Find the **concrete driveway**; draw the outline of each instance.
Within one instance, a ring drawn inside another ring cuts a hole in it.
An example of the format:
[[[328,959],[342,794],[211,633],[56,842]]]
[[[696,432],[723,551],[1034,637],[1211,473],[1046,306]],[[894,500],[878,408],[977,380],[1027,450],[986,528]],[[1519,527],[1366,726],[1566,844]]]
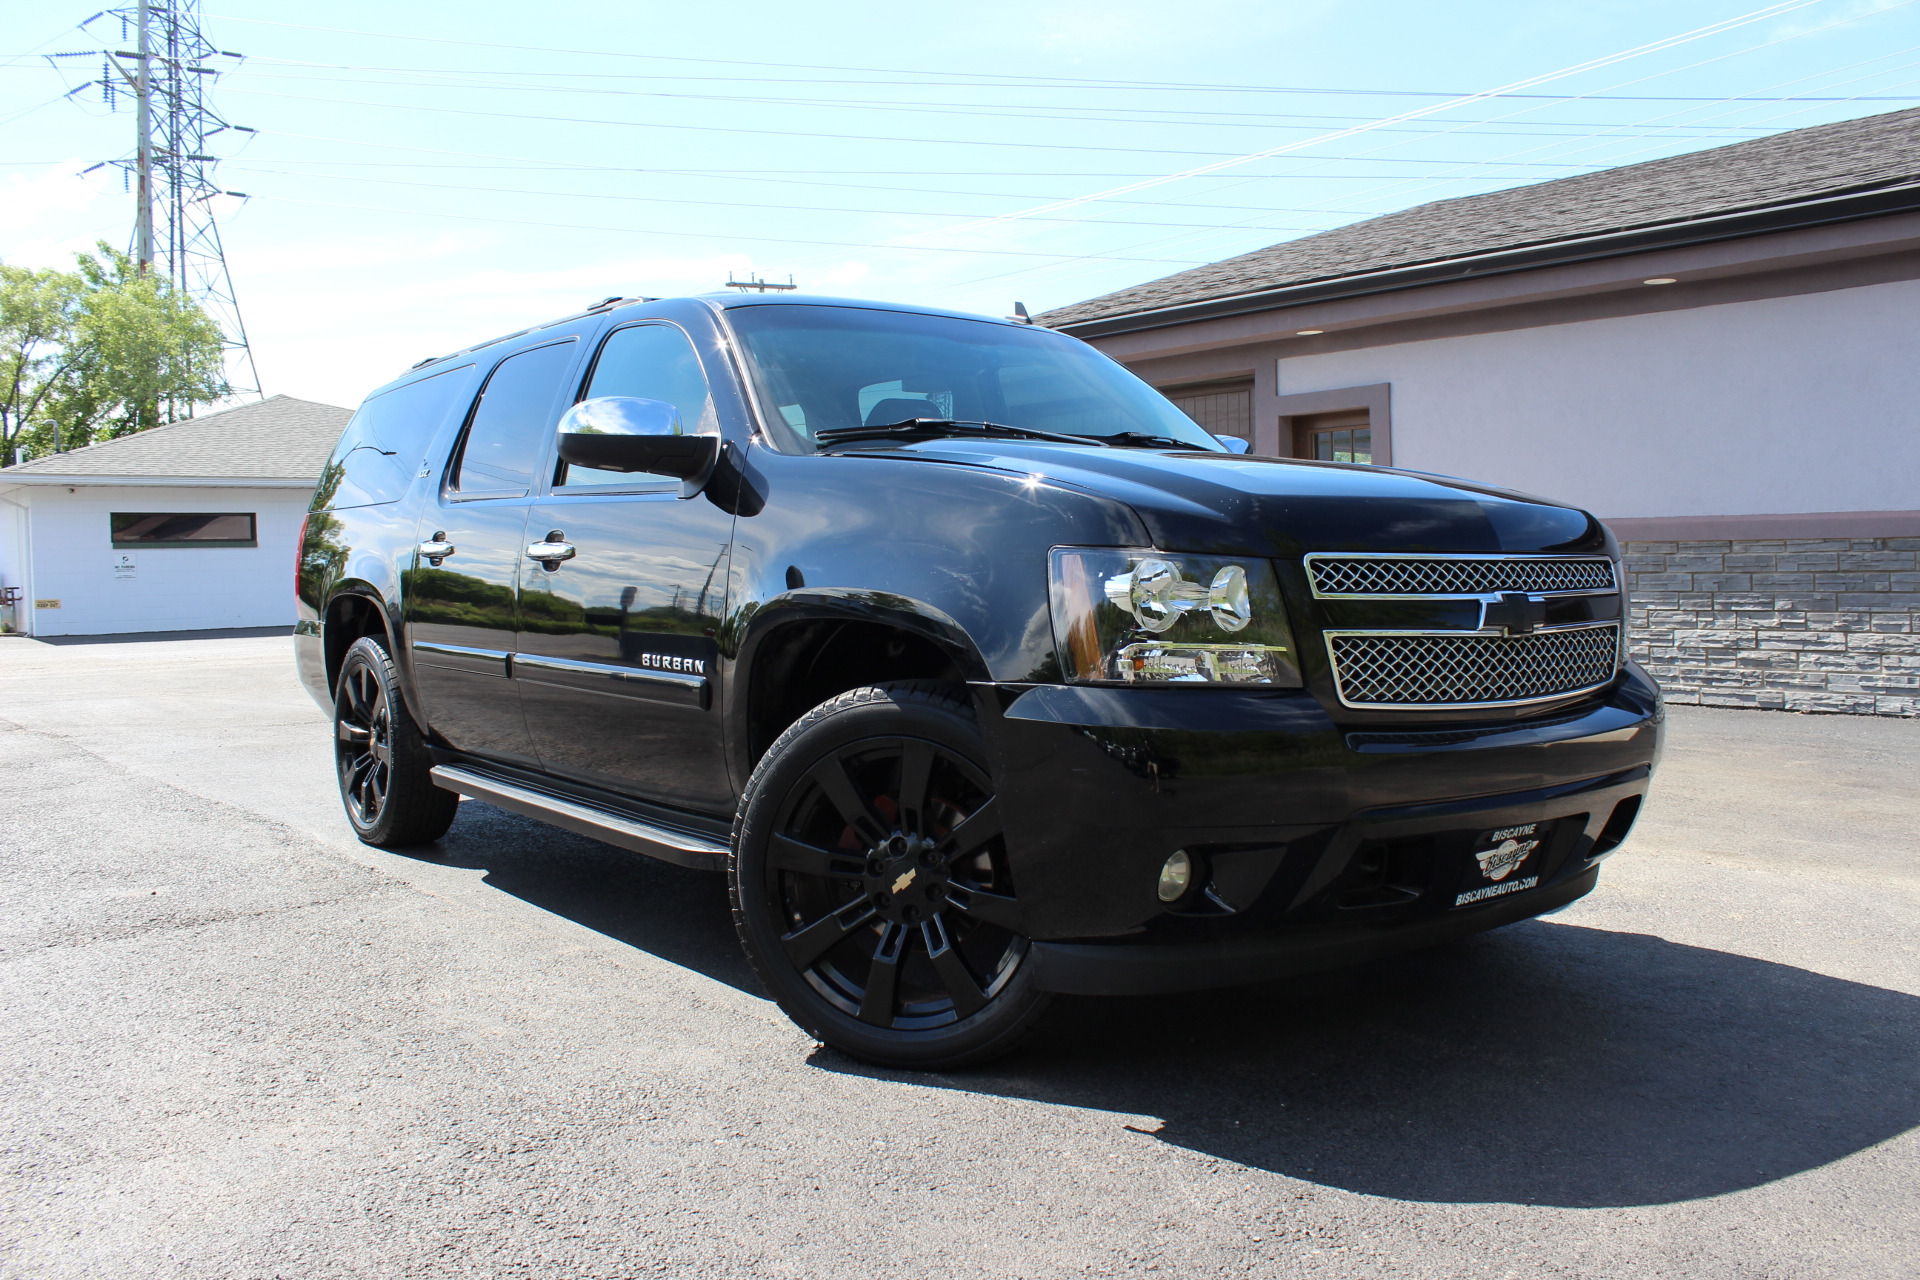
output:
[[[901,1276],[1915,1276],[1920,1262],[1920,722],[1681,708],[1648,812],[1594,895],[1561,915],[1369,970],[1197,998],[1067,1002],[1019,1055],[972,1073],[920,1078],[870,1070],[812,1045],[761,996],[734,945],[718,880],[629,856],[469,801],[440,850],[407,857],[358,846],[336,810],[325,721],[294,682],[284,636],[58,646],[0,638],[0,1052],[6,1065],[0,1275],[10,1277]]]

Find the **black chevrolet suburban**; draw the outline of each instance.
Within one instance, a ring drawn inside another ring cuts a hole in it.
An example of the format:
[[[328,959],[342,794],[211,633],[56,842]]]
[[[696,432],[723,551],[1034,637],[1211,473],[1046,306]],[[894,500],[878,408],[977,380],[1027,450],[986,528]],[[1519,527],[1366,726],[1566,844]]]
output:
[[[384,847],[436,841],[464,795],[681,865],[726,872],[740,941],[770,993],[803,1029],[852,1055],[897,1067],[952,1068],[1002,1052],[1036,1021],[1051,994],[1164,992],[1254,982],[1434,944],[1557,909],[1586,894],[1631,827],[1661,750],[1660,691],[1624,653],[1625,587],[1614,537],[1589,513],[1489,485],[1389,468],[1249,456],[1203,430],[1118,364],[1073,338],[1028,324],[884,304],[802,296],[620,300],[418,365],[364,402],[317,487],[298,553],[296,651],[302,681],[332,717],[342,800],[360,839]]]

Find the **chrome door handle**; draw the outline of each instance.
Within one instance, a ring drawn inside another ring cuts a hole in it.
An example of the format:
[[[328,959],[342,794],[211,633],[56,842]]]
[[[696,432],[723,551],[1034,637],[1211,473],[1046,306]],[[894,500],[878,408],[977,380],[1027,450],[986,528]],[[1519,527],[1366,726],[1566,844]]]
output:
[[[565,536],[561,530],[550,530],[544,540],[529,545],[526,551],[527,557],[540,562],[550,571],[555,570],[561,562],[573,558],[576,553],[574,546],[564,540]]]
[[[451,543],[445,540],[446,536],[445,531],[436,531],[430,540],[419,544],[418,553],[435,567],[439,566],[443,559],[456,553],[457,548]]]

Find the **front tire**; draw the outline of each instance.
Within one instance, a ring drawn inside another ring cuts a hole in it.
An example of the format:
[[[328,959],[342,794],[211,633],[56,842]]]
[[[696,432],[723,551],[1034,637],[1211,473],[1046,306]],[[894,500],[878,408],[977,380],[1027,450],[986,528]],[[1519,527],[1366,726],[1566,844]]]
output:
[[[435,842],[448,830],[456,814],[460,797],[434,785],[430,777],[431,761],[424,742],[401,697],[392,661],[381,639],[364,636],[353,643],[343,660],[336,689],[334,729],[338,783],[347,815],[360,841],[382,848],[404,847]]]
[[[857,1058],[886,1066],[933,1070],[967,1066],[1005,1053],[1037,1023],[1049,999],[1035,981],[1032,951],[1019,929],[1019,910],[980,734],[964,690],[925,680],[849,690],[809,712],[783,733],[754,768],[736,822],[729,877],[736,928],[753,967],[784,1011],[813,1037]]]

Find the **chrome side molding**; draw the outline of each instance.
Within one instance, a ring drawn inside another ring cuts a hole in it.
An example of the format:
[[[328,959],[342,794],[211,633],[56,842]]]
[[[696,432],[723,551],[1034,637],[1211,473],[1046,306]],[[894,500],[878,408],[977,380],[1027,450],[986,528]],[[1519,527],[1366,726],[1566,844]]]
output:
[[[609,681],[629,696],[659,700],[708,709],[711,703],[711,691],[703,660],[681,660],[667,655],[639,654],[639,661],[648,665],[617,665],[519,652],[513,655],[512,670],[517,679],[602,690]],[[665,664],[679,662],[700,672],[672,669]]]

